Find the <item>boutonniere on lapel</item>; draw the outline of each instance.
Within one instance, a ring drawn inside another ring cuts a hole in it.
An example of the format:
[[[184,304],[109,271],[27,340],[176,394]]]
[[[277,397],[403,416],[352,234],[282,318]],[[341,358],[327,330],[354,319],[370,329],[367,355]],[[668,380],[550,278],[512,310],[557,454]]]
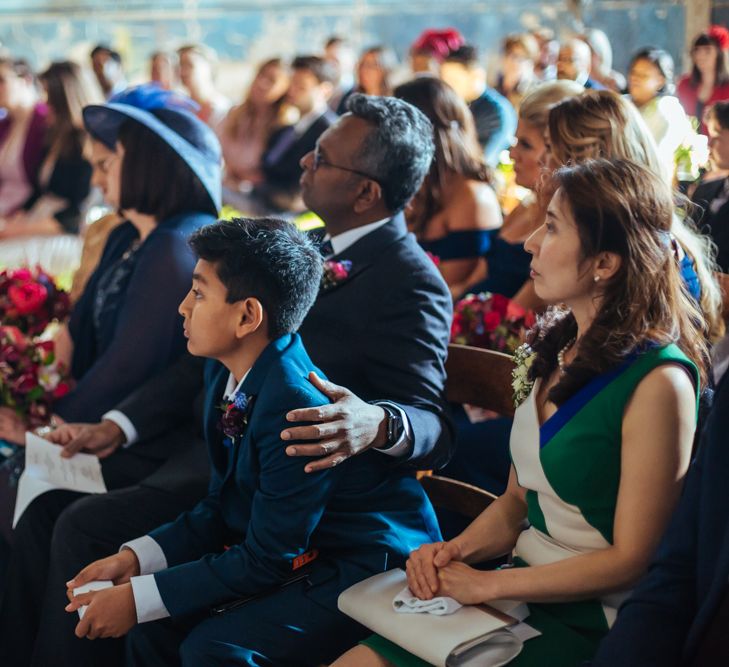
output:
[[[337,261],[327,260],[324,263],[324,270],[322,275],[321,290],[328,290],[337,286],[347,279],[350,274],[352,267],[352,262],[348,260]]]
[[[529,378],[529,371],[531,366],[536,358],[536,354],[526,342],[518,348],[514,354],[514,369],[512,373],[512,382],[514,405],[518,408],[526,399],[532,390],[535,381]]]
[[[247,427],[254,398],[243,393],[239,392],[230,400],[224,401],[219,407],[222,413],[221,418],[218,424],[218,428],[226,437],[223,443],[229,446],[238,438],[241,438],[244,434]]]

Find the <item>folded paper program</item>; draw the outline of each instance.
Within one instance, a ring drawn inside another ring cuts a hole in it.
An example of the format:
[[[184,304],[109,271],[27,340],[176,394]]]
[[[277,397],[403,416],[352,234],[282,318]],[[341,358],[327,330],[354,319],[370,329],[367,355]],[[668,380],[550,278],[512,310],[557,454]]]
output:
[[[459,610],[462,605],[454,599],[449,597],[437,597],[430,600],[422,600],[413,595],[409,587],[405,587],[396,595],[392,602],[394,611],[402,613],[427,613],[435,615],[449,615]]]

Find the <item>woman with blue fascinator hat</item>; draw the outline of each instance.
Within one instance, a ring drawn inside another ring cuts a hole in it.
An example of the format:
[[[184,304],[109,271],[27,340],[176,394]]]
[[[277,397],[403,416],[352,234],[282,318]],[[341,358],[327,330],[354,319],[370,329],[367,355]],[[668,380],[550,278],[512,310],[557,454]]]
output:
[[[75,307],[68,326],[72,348],[69,362],[76,387],[54,406],[58,417],[66,421],[97,421],[132,390],[176,359],[186,348],[177,306],[188,290],[195,261],[186,239],[198,228],[214,221],[220,206],[221,191],[220,145],[214,133],[194,116],[195,103],[180,95],[149,84],[127,89],[105,104],[86,106],[83,112],[85,126],[92,137],[114,152],[104,163],[108,179],[106,198],[126,220],[110,234],[100,261]],[[0,437],[22,444],[24,424],[4,413],[0,422]]]

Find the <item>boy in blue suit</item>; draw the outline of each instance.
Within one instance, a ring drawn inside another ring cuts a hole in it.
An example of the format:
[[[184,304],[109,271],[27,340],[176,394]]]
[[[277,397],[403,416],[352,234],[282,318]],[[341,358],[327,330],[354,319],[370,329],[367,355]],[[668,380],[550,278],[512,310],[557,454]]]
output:
[[[89,605],[75,633],[89,638],[122,636],[138,623],[127,639],[127,661],[133,665],[254,665],[321,664],[357,641],[366,631],[337,611],[336,598],[344,588],[375,573],[402,565],[413,547],[440,538],[434,514],[418,482],[408,472],[395,470],[375,453],[368,453],[316,474],[306,474],[299,460],[287,456],[280,444],[280,432],[286,428],[286,413],[295,408],[319,406],[328,401],[306,378],[315,369],[296,332],[316,296],[322,274],[321,259],[315,246],[289,224],[278,220],[237,220],[204,227],[189,241],[198,258],[192,288],[180,307],[191,354],[211,358],[207,363],[205,426],[212,467],[210,494],[192,510],[143,537],[123,545],[120,553],[87,566],[69,584],[69,613]],[[73,597],[73,588],[91,580],[113,580],[115,587]]]

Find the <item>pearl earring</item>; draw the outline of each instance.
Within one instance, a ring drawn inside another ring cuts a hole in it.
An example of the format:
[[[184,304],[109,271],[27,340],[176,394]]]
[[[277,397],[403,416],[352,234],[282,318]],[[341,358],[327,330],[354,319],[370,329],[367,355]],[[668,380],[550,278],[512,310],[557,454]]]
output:
[[[600,276],[598,275],[594,275],[594,281],[595,283],[599,282],[600,278]]]

